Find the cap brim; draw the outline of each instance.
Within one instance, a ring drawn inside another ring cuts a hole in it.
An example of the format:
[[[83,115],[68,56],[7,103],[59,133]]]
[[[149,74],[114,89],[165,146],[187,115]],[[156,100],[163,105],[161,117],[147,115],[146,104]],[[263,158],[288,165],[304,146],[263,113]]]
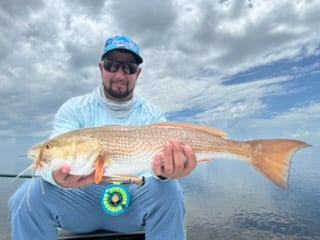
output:
[[[127,52],[133,54],[136,60],[137,65],[138,64],[141,64],[143,61],[142,57],[134,52],[130,50],[121,48],[117,48],[119,49],[113,49],[106,52],[101,56],[101,60],[102,59],[109,53],[113,51],[122,51]]]

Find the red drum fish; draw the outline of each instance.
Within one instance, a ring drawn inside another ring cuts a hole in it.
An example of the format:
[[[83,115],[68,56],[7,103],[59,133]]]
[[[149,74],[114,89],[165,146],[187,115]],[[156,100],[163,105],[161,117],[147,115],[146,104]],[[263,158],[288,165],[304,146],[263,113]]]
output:
[[[283,188],[287,188],[291,158],[298,149],[310,146],[306,143],[298,140],[288,139],[262,139],[243,141],[236,141],[225,138],[226,134],[220,130],[196,124],[172,122],[163,122],[142,126],[118,126],[112,125],[78,129],[60,135],[33,146],[28,152],[28,156],[34,160],[33,166],[34,170],[46,168],[53,170],[67,164],[72,168],[70,174],[79,175],[88,175],[95,171],[95,182],[100,183],[103,176],[108,176],[114,179],[130,180],[130,182],[141,183],[139,174],[151,169],[154,154],[161,151],[165,143],[174,138],[179,139],[181,143],[190,145],[193,149],[199,162],[207,161],[218,158],[235,158],[246,161],[275,184]]]

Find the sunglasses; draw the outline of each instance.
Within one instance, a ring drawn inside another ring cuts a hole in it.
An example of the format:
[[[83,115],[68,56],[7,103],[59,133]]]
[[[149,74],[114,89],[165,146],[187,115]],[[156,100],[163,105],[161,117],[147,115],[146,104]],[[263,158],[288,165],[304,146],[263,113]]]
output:
[[[137,72],[138,68],[138,64],[129,62],[125,62],[113,60],[104,59],[103,62],[103,67],[106,71],[111,72],[117,72],[121,66],[122,71],[127,74],[133,74]]]

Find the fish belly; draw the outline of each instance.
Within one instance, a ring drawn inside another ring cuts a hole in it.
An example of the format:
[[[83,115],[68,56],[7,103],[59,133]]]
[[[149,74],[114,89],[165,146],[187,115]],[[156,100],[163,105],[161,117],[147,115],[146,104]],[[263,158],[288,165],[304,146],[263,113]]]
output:
[[[131,156],[124,156],[114,157],[110,162],[105,168],[104,172],[104,176],[119,175],[123,175],[138,176],[147,171],[151,171],[153,158],[154,154],[153,152],[145,152]]]

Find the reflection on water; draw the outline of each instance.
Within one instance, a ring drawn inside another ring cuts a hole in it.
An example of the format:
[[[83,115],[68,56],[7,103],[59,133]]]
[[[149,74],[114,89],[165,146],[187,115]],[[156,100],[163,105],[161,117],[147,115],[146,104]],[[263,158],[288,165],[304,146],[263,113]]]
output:
[[[1,215],[0,220],[0,239],[3,240],[8,240],[10,239],[10,235],[8,220],[8,200],[11,195],[14,191],[21,183],[24,180],[18,180],[14,181],[11,179],[0,178],[0,183],[1,187],[0,194],[0,211]]]
[[[293,161],[290,180],[291,190],[283,190],[276,186],[243,162],[231,160],[218,160],[208,163],[201,163],[191,175],[182,179],[181,183],[185,191],[186,207],[186,226],[188,238],[192,240],[231,239],[241,240],[246,239],[291,239],[295,240],[320,239],[320,192],[319,177],[320,163],[317,159],[300,155]],[[1,188],[0,199],[0,208],[1,212],[0,229],[1,234],[0,239],[9,239],[9,227],[7,221],[7,200],[14,190],[23,180],[0,179]],[[25,159],[21,159],[22,164],[16,164],[15,169],[19,165],[18,171],[26,167],[30,162]]]
[[[320,239],[320,197],[320,189],[318,177],[318,173],[320,169],[320,164],[315,162],[301,162],[292,167],[290,185],[291,183],[291,190],[284,190],[279,188],[267,180],[261,175],[247,165],[240,162],[223,160],[200,166],[190,177],[184,178],[181,182],[185,190],[187,213],[187,220],[186,220],[188,235],[188,239],[200,240],[211,239],[305,239]],[[313,167],[308,169],[308,172],[304,171],[310,163]]]

